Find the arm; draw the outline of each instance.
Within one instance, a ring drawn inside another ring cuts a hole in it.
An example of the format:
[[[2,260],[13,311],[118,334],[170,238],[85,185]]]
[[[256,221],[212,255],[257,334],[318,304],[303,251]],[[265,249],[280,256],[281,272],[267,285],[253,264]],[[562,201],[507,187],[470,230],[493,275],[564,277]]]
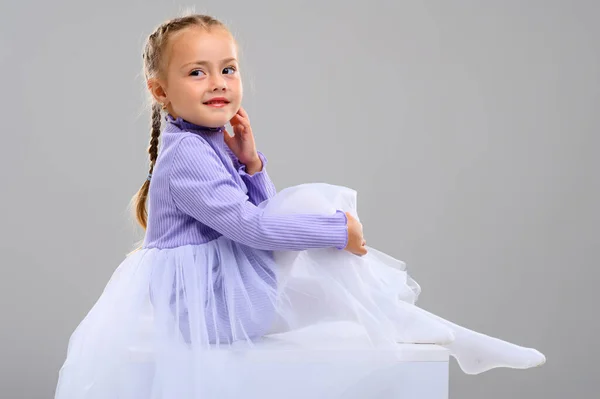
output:
[[[246,165],[240,163],[240,167],[238,168],[238,172],[246,184],[250,201],[256,205],[274,196],[277,192],[276,188],[269,176],[266,170],[267,160],[265,156],[259,150],[258,152],[259,159],[262,163],[262,167],[258,169],[258,171],[251,174],[248,170]]]
[[[257,205],[273,196],[277,193],[276,187],[270,178],[266,170],[267,160],[263,153],[257,151],[259,158],[262,163],[262,167],[257,172],[251,173],[245,164],[241,163],[232,151],[227,146],[225,149],[242,179],[248,188],[248,193],[249,201],[256,205]]]
[[[267,215],[254,204],[248,201],[248,197],[237,185],[212,148],[200,136],[189,136],[179,142],[173,161],[170,177],[170,189],[176,206],[183,212],[234,241],[254,248],[268,250],[302,250],[312,248],[334,247],[341,249],[346,247],[348,238],[347,219],[343,211],[339,211],[332,215]]]

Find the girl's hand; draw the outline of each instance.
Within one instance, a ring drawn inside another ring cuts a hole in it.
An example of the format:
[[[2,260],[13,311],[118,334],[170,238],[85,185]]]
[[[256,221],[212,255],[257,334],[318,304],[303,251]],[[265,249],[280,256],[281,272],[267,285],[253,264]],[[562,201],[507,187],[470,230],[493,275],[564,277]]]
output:
[[[347,224],[348,228],[348,241],[347,245],[345,249],[346,250],[356,255],[362,256],[367,254],[366,243],[363,236],[363,228],[361,223],[356,219],[348,212],[345,212],[348,220]]]
[[[249,120],[248,115],[242,107],[238,111],[232,118],[230,121],[235,136],[230,137],[226,129],[224,135],[225,142],[242,164],[246,165],[247,169],[253,169],[262,164],[257,152],[251,126]]]

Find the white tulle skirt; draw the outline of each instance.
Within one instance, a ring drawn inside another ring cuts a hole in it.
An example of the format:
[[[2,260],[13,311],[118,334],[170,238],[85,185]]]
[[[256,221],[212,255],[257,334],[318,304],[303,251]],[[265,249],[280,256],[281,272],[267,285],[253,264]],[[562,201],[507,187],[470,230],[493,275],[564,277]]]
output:
[[[415,306],[421,288],[407,273],[404,263],[370,247],[367,255],[361,257],[336,249],[273,252],[254,249],[221,237],[211,242],[168,249],[146,248],[130,254],[117,268],[99,299],[70,338],[66,360],[60,371],[56,399],[78,399],[137,398],[140,391],[148,392],[148,399],[180,399],[209,397],[231,383],[233,364],[213,355],[215,349],[248,350],[269,336],[342,321],[351,322],[367,345],[393,349],[400,343],[432,343],[446,346],[465,372],[475,374],[497,367],[529,368],[541,364],[546,360],[537,350],[520,347],[458,326]],[[357,219],[356,192],[348,188],[315,182],[288,188],[260,205],[266,214],[313,213],[333,214],[338,209],[351,212]],[[144,364],[152,369],[151,379],[139,379],[135,356],[144,353]],[[341,341],[348,332],[340,329],[339,336]],[[304,343],[310,347],[314,334]]]

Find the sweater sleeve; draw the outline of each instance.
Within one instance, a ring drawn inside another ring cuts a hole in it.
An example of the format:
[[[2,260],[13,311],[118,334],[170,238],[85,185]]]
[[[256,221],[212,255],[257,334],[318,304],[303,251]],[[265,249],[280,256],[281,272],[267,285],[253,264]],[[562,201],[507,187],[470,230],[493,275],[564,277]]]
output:
[[[169,184],[174,203],[183,212],[234,241],[254,248],[266,250],[298,250],[333,247],[340,249],[346,248],[348,236],[346,215],[341,210],[331,215],[303,214],[281,215],[265,215],[263,209],[258,208],[235,182],[210,145],[199,136],[187,136],[178,143],[171,167]]]
[[[248,188],[248,193],[249,201],[256,205],[274,196],[277,192],[276,188],[266,170],[266,166],[268,161],[263,152],[257,151],[263,165],[262,170],[251,175],[247,173],[246,165],[242,164],[234,153],[227,147],[225,147],[225,151],[233,162],[234,167]]]
[[[256,205],[272,197],[277,193],[276,188],[269,176],[266,169],[267,163],[267,158],[258,150],[259,159],[260,157],[262,164],[262,170],[251,175],[247,173],[246,165],[239,163],[238,172],[246,184],[248,191],[248,195],[251,202]]]

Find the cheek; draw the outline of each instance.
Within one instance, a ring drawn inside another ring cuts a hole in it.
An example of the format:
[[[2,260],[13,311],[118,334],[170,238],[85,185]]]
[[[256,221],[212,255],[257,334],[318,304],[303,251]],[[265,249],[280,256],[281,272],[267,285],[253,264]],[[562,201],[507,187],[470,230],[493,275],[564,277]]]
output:
[[[181,100],[184,99],[189,98],[190,96],[191,91],[189,86],[184,83],[180,82],[176,83],[178,84],[173,85],[171,89],[172,91],[172,95],[176,98]]]
[[[179,82],[178,90],[181,92],[182,96],[189,97],[194,97],[198,95],[198,93],[202,93],[203,88],[199,81],[195,81],[192,79],[187,80],[183,80]]]
[[[238,74],[238,78],[232,79],[229,86],[231,90],[241,97],[243,93],[243,86]]]
[[[241,103],[243,96],[243,87],[240,81],[238,81],[236,87],[235,85],[236,97],[238,104]]]

